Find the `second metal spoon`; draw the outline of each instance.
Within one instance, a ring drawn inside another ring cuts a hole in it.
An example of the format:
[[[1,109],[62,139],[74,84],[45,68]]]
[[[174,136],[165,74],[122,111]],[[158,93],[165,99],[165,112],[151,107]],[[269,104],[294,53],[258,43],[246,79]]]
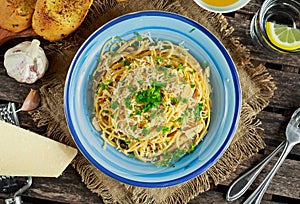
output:
[[[241,197],[247,190],[259,174],[262,170],[271,160],[284,146],[285,145],[285,141],[283,141],[278,147],[261,162],[258,164],[253,168],[237,179],[230,187],[226,195],[226,200],[229,201],[233,201]]]

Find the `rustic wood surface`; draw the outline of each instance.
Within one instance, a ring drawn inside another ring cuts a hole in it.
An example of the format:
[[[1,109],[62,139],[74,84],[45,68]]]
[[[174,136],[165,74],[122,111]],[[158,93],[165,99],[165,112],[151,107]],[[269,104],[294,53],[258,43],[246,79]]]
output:
[[[247,6],[233,13],[225,14],[230,26],[233,26],[235,30],[233,35],[240,38],[240,40],[251,52],[251,58],[254,63],[262,63],[267,67],[273,77],[277,87],[274,97],[271,100],[269,106],[262,111],[258,116],[262,123],[261,127],[264,129],[260,132],[264,137],[266,148],[250,159],[240,165],[236,172],[233,173],[229,179],[209,191],[198,196],[189,202],[190,204],[203,203],[226,203],[225,196],[230,184],[243,173],[260,162],[264,158],[284,140],[285,136],[285,129],[288,122],[293,111],[300,106],[300,59],[299,55],[268,54],[251,41],[249,34],[249,27],[252,16],[259,8],[263,0],[252,0]],[[101,199],[95,194],[91,193],[81,181],[80,177],[72,167],[68,167],[61,177],[57,179],[51,178],[34,178],[32,187],[22,196],[24,204],[49,203],[103,203]],[[263,199],[262,203],[276,204],[281,203],[300,203],[300,146],[298,145],[291,152],[273,179]],[[37,89],[41,84],[40,82],[30,85],[17,83],[14,79],[7,76],[3,64],[3,56],[6,50],[12,46],[24,40],[25,39],[14,39],[13,41],[9,41],[0,46],[0,102],[13,101],[20,107],[31,87]],[[19,112],[19,118],[21,127],[43,134],[46,130],[37,128],[35,124],[27,113]],[[242,198],[231,203],[241,203],[259,184],[264,178],[273,166],[278,157],[276,157],[262,172],[254,183]],[[181,0],[187,8],[196,4],[191,0]],[[0,204],[4,202],[5,196],[0,194]]]
[[[11,32],[7,30],[0,28],[0,46],[6,42],[11,40],[13,39],[27,37],[34,37],[38,35],[32,30],[34,29],[30,28],[29,28],[21,32],[17,33]]]

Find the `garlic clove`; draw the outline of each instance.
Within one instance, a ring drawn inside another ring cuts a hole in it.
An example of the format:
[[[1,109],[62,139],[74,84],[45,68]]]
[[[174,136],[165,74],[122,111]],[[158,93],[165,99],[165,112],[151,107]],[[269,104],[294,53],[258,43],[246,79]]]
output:
[[[37,90],[31,89],[29,93],[25,99],[25,101],[23,103],[22,107],[18,110],[15,112],[24,111],[30,111],[35,109],[39,106],[40,102],[41,99],[39,94]]]
[[[40,41],[35,38],[32,42],[28,41],[23,42],[19,44],[14,47],[7,50],[4,56],[4,66],[6,69],[9,76],[16,79],[19,82],[32,84],[43,76],[48,68],[48,61],[43,49],[40,46]]]

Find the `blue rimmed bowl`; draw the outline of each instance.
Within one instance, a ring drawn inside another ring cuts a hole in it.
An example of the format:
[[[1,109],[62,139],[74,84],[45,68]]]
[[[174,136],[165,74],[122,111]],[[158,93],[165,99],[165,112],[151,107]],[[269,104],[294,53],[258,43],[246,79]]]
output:
[[[187,181],[206,171],[218,160],[228,147],[235,133],[240,115],[241,103],[241,90],[237,72],[234,64],[230,56],[220,41],[204,27],[192,20],[177,14],[158,11],[141,11],[119,17],[107,23],[94,32],[84,43],[78,51],[71,64],[66,78],[64,98],[64,108],[68,126],[71,134],[81,153],[98,169],[111,177],[127,184],[144,187],[165,187],[179,184]],[[123,38],[136,32],[141,33],[149,33],[155,38],[169,40],[177,44],[182,44],[201,63],[209,65],[211,71],[210,78],[212,89],[211,99],[212,101],[211,122],[208,133],[195,150],[178,161],[171,167],[157,167],[152,164],[142,162],[133,158],[127,157],[110,145],[103,147],[104,142],[101,138],[101,133],[94,128],[91,121],[93,110],[93,92],[90,81],[90,77],[93,73],[97,65],[100,51],[105,42],[112,37],[119,36]]]

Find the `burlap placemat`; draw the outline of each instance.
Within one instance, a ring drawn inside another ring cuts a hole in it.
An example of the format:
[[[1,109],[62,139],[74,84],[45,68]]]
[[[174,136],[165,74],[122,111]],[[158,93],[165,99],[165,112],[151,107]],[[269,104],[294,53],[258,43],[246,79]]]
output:
[[[264,66],[255,67],[251,64],[247,50],[239,41],[231,36],[233,28],[229,27],[224,16],[206,11],[194,4],[192,0],[128,0],[119,4],[113,0],[95,0],[85,21],[77,31],[66,39],[58,43],[45,44],[50,63],[50,68],[43,80],[43,85],[40,89],[42,97],[42,106],[38,109],[32,112],[32,117],[37,121],[39,126],[47,125],[47,136],[61,142],[76,147],[69,132],[66,124],[63,107],[63,91],[65,78],[69,65],[79,46],[95,29],[112,19],[118,16],[131,12],[142,10],[160,10],[173,12],[181,14],[193,19],[206,27],[220,39],[230,53],[236,65],[240,80],[242,89],[242,110],[238,128],[234,138],[229,148],[217,163],[203,174],[185,183],[178,185],[160,189],[150,188],[141,188],[121,183],[107,176],[95,168],[80,153],[72,163],[73,167],[77,170],[86,186],[93,192],[97,193],[102,198],[105,203],[174,203],[178,202],[183,203],[187,202],[202,192],[206,191],[228,178],[229,174],[234,171],[241,162],[256,153],[260,149],[264,147],[264,142],[258,132],[260,121],[255,117],[262,109],[268,105],[270,97],[272,97],[275,89],[275,85],[270,75]]]

